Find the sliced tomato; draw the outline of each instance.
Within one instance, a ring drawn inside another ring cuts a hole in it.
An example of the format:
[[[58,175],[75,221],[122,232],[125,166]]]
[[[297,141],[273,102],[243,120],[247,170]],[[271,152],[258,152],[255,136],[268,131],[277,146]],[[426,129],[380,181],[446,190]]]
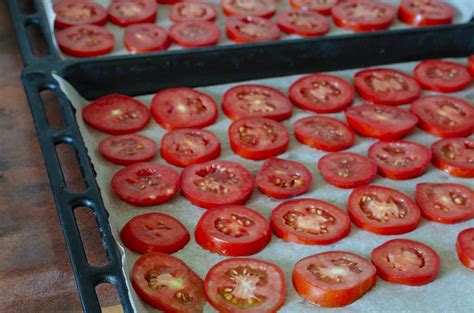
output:
[[[226,91],[223,97],[222,108],[226,115],[233,120],[245,117],[263,117],[275,120],[276,121],[281,121],[290,118],[292,113],[292,104],[284,94],[278,90],[273,88],[260,85],[238,85]]]
[[[309,256],[298,261],[293,268],[292,279],[294,287],[299,295],[311,303],[324,307],[340,307],[348,305],[359,299],[375,285],[376,281],[376,269],[369,260],[355,254],[349,252],[339,251],[330,251]]]
[[[422,183],[416,185],[416,201],[421,211],[422,216],[427,219],[433,221],[446,224],[450,224],[462,222],[470,219],[474,217],[474,192],[469,188],[461,184],[447,183]]]
[[[303,77],[291,85],[289,89],[289,96],[291,101],[297,106],[303,109],[313,111],[319,113],[333,113],[338,112],[350,106],[354,98],[354,89],[350,83],[345,80],[333,75],[323,74],[312,74]]]
[[[349,108],[345,111],[345,115],[348,122],[353,129],[360,134],[367,137],[371,137],[383,140],[390,139],[398,139],[407,135],[413,131],[418,121],[415,115],[403,109],[391,106],[383,105],[372,105],[367,104]]]
[[[209,162],[191,165],[185,168],[182,173],[182,191],[184,196],[192,203],[196,205],[207,209],[229,204],[243,204],[249,199],[255,186],[255,182],[251,173],[238,163],[227,161],[214,160]]]
[[[309,245],[324,245],[333,243],[338,241],[345,237],[349,234],[351,224],[349,216],[342,210],[336,206],[324,201],[313,199],[297,199],[284,202],[273,209],[271,217],[271,227],[274,234],[285,241]]]
[[[225,24],[228,38],[238,43],[245,43],[278,40],[280,37],[280,30],[276,24],[269,20],[255,16],[232,16],[234,17],[227,18]]]
[[[290,0],[290,4],[293,8],[298,9],[300,9],[309,10],[320,14],[329,15],[331,14],[331,9],[337,4],[339,0]]]
[[[464,230],[460,232],[457,238],[456,247],[459,258],[463,265],[468,268],[474,270],[474,228],[470,228]]]
[[[398,18],[404,23],[416,26],[429,26],[447,24],[451,23],[455,15],[455,10],[451,5],[443,1],[433,0],[402,0],[398,12]]]
[[[275,199],[284,199],[296,196],[307,192],[311,185],[312,181],[312,177],[311,173],[303,164],[298,162],[276,158],[270,158],[265,161],[259,171],[256,177],[256,184],[261,192]]]
[[[334,6],[331,11],[334,22],[340,27],[352,30],[358,32],[373,31],[385,29],[390,27],[396,15],[396,8],[390,5],[376,1],[368,0],[345,0]]]
[[[189,21],[198,22],[208,21],[210,22],[215,20],[217,15],[216,11],[213,5],[209,3],[200,2],[196,2],[180,2],[173,5],[170,10],[169,16],[170,20],[176,23],[179,22],[191,22]]]
[[[78,25],[69,27],[60,31],[56,32],[55,36],[59,47],[63,52],[76,57],[92,57],[107,54],[113,50],[115,42],[114,34],[102,26],[88,25]]]
[[[191,22],[183,22],[177,23],[170,28],[170,35],[175,43],[181,46],[190,48],[197,47],[211,46],[216,44],[220,37],[220,32],[219,28],[214,23],[210,22],[189,21]]]
[[[170,255],[158,252],[152,252],[144,255],[137,259],[131,271],[131,281],[134,288],[140,298],[152,306],[166,312],[202,312],[206,301],[202,279],[187,266],[184,262],[177,258]]]
[[[468,69],[472,76],[474,77],[474,55],[472,55],[468,57]]]
[[[87,124],[98,130],[114,135],[129,134],[139,131],[147,125],[150,119],[150,111],[144,104],[126,95],[115,94],[111,94],[97,99],[85,106],[82,110],[82,117]]]
[[[158,148],[156,143],[153,139],[137,134],[131,134],[127,135],[122,135],[109,137],[102,140],[99,144],[99,151],[106,160],[119,165],[129,165],[134,163],[150,161],[155,155]]]
[[[196,241],[202,248],[221,255],[232,256],[246,256],[254,254],[262,250],[270,242],[271,234],[269,222],[259,213],[244,206],[234,205],[226,205],[207,211],[203,214],[196,227],[195,234]]]
[[[213,307],[220,312],[245,312],[249,313],[276,312],[284,304],[286,288],[284,274],[278,266],[272,263],[261,260],[248,258],[231,258],[222,261],[214,265],[209,271],[205,278],[204,287],[208,300]]]
[[[378,173],[382,176],[392,179],[398,180],[414,178],[423,175],[429,167],[432,153],[430,149],[420,144],[412,142],[399,140],[401,141],[380,141],[375,143],[369,148],[368,153],[369,157],[377,163],[378,169]]]
[[[367,186],[363,186],[353,190],[348,200],[348,212],[352,222],[360,228],[381,235],[392,235],[410,232],[416,228],[420,219],[420,211],[415,202],[404,194],[396,190],[380,186],[372,185]]]
[[[462,99],[446,96],[438,95],[423,97],[411,104],[410,111],[418,117],[418,126],[422,129],[438,137],[444,138],[455,137],[462,137],[471,135],[474,130],[474,107]]]
[[[472,80],[472,78],[466,67],[460,64],[453,62],[441,60],[426,60],[419,63],[414,70],[414,76],[421,86],[426,89],[447,93],[463,90],[469,85]]]
[[[108,15],[110,22],[111,22],[119,26],[124,27],[134,24],[143,23],[155,23],[157,16],[157,5],[155,0],[121,0],[119,1],[113,1],[110,5],[108,9]]]
[[[245,158],[255,160],[261,160],[278,155],[286,151],[289,143],[289,132],[286,127],[271,119],[256,117],[248,117],[246,118],[242,118],[232,123],[228,131],[230,142],[230,146],[235,153]]]
[[[277,22],[278,25],[281,30],[288,34],[295,34],[308,37],[319,36],[323,35],[329,32],[330,27],[330,23],[328,19],[324,16],[320,14],[310,11],[304,10],[286,10],[288,11],[283,11],[278,15]]]
[[[295,136],[298,141],[313,148],[325,151],[338,151],[346,149],[352,146],[355,140],[355,135],[350,127],[338,120],[333,118],[319,115],[314,115],[299,120],[295,122],[294,127]]]
[[[433,144],[431,148],[433,153],[432,162],[434,166],[454,176],[461,177],[465,177],[474,178],[474,139],[470,138],[452,138],[438,141]]]
[[[276,10],[276,0],[221,0],[221,5],[224,12],[227,16],[255,16],[267,18],[271,17],[275,14]]]
[[[221,154],[221,145],[219,139],[211,132],[206,130],[190,129],[172,130],[162,137],[160,150],[162,158],[166,160],[167,162],[176,166],[183,167],[192,164],[200,163],[215,159]]]
[[[166,30],[163,28],[157,25],[149,23],[145,23],[141,24],[135,24],[127,27],[125,31],[124,39],[125,45],[128,51],[132,53],[138,53],[158,51],[162,50],[166,50],[170,45],[171,41]]]
[[[55,3],[54,2],[53,9],[56,15],[54,24],[55,28],[60,29],[68,28],[68,27],[80,25],[94,25],[101,26],[105,24],[107,20],[107,12],[100,4],[88,1],[63,0]]]
[[[373,103],[389,105],[395,105],[408,104],[417,99],[421,93],[421,88],[415,79],[397,70],[379,68],[360,71],[355,75],[354,84],[359,94],[365,99]]]
[[[217,118],[217,105],[213,98],[203,93],[190,88],[173,88],[163,90],[157,93],[152,100],[151,105],[151,112],[156,121],[164,128],[169,130],[189,128],[202,128],[213,124]]]
[[[120,233],[121,240],[126,247],[131,250],[138,253],[159,252],[171,254],[185,247],[190,240],[190,236],[186,228],[180,221],[169,215],[158,213],[148,213],[136,216],[127,222],[123,227]]]
[[[143,162],[130,165],[116,172],[112,178],[111,185],[112,189],[119,198],[130,204],[138,206],[148,206],[160,204],[168,201],[175,196],[179,188],[180,180],[179,174],[173,168],[156,163]]]

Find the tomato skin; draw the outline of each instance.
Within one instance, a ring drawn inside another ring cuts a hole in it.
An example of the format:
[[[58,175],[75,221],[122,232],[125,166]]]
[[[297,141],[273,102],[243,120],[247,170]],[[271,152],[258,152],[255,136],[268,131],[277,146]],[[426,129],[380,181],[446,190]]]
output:
[[[170,29],[170,35],[174,42],[179,45],[183,47],[189,48],[211,46],[216,45],[220,37],[220,30],[214,23],[205,21],[204,22],[192,21],[187,22],[182,22],[174,24]],[[193,31],[191,30],[196,30],[197,36],[189,35],[187,33]],[[205,31],[205,34],[201,33]]]
[[[78,25],[69,27],[60,31],[56,32],[55,36],[59,47],[63,52],[76,57],[93,57],[108,54],[113,50],[115,42],[114,34],[102,26],[88,25]],[[93,47],[89,46],[81,46],[81,39],[88,37],[89,35],[93,35],[100,39],[99,44]]]
[[[124,38],[124,42],[126,47],[129,52],[134,53],[138,53],[151,52],[165,50],[171,45],[171,41],[166,30],[163,28],[157,25],[149,23],[145,23],[141,24],[136,24],[128,26],[125,31]],[[147,39],[152,40],[147,42],[137,39],[137,35],[144,36],[143,33],[151,35]]]
[[[57,29],[64,29],[72,26],[83,25],[91,25],[102,26],[106,23],[107,19],[107,13],[105,9],[99,4],[94,2],[88,1],[63,0],[58,2],[54,3],[53,8],[56,14],[56,17],[54,23],[54,27]],[[89,19],[83,20],[77,20],[68,18],[67,14],[71,12],[71,10],[78,9],[88,9],[93,15]]]
[[[326,3],[321,3],[316,1],[294,0],[290,0],[290,5],[295,9],[301,9],[310,10],[317,13],[325,15],[331,15],[331,11],[332,7],[336,5],[338,2],[338,0],[327,0]]]
[[[234,16],[226,19],[225,25],[228,38],[232,40],[237,43],[246,43],[268,41],[278,40],[280,37],[280,31],[277,25],[271,21],[264,18],[259,17],[255,16]],[[251,24],[255,26],[255,28],[260,28],[261,32],[259,32],[257,37],[255,34],[244,33],[239,29],[248,24]]]
[[[464,266],[469,269],[474,270],[474,244],[473,246],[474,238],[474,228],[470,228],[464,230],[460,232],[457,238],[456,245],[457,254],[459,259]]]
[[[466,67],[458,63],[442,60],[424,60],[417,65],[414,70],[414,77],[423,88],[444,93],[450,93],[462,90],[468,86],[472,80],[472,78]]]
[[[474,55],[472,55],[468,57],[468,69],[472,76],[474,77]]]
[[[132,134],[130,135],[113,136],[105,139],[99,143],[99,151],[104,158],[105,159],[115,164],[122,165],[128,165],[136,163],[150,161],[156,154],[158,148],[155,141],[147,137],[136,134]],[[126,147],[119,151],[115,149],[116,142],[119,146],[123,142],[135,145],[130,149]]]
[[[207,21],[211,22],[216,20],[217,14],[215,9],[213,5],[209,3],[192,1],[190,2],[179,2],[174,4],[171,8],[169,15],[170,20],[176,23],[180,22],[197,21]],[[204,14],[200,16],[186,16],[181,14],[181,10],[192,9],[196,9],[201,10]]]
[[[399,9],[398,14],[398,18],[403,22],[410,25],[417,26],[430,26],[448,24],[452,23],[455,13],[453,7],[447,3],[440,1],[434,0],[428,1],[440,9],[437,11],[443,14],[439,16],[421,13],[416,9],[412,8],[414,0],[402,0]]]
[[[470,155],[468,150],[472,150],[474,146],[474,139],[468,138],[450,138],[440,140],[434,143],[431,148],[433,153],[432,162],[433,165],[441,170],[446,172],[453,176],[459,177],[470,178],[474,177],[474,165],[469,162],[469,158],[473,158],[472,151]],[[456,155],[454,150],[457,150],[458,154],[462,152],[462,155]],[[457,160],[458,156],[461,160]]]
[[[276,10],[276,4],[274,0],[263,0],[261,1],[253,0],[253,4],[258,6],[252,9],[248,9],[244,8],[238,6],[236,7],[233,0],[221,0],[221,6],[224,13],[228,16],[255,16],[265,18],[270,18],[275,14]],[[250,4],[250,1],[245,2]]]
[[[278,27],[283,31],[288,34],[295,34],[308,37],[321,36],[329,32],[330,28],[330,23],[328,19],[324,16],[314,12],[305,10],[286,10],[288,11],[283,11],[278,15],[277,20]],[[292,20],[293,16],[297,16],[300,18],[304,18],[308,21],[311,20],[312,24],[311,28],[307,26],[301,26],[297,24],[295,25]]]

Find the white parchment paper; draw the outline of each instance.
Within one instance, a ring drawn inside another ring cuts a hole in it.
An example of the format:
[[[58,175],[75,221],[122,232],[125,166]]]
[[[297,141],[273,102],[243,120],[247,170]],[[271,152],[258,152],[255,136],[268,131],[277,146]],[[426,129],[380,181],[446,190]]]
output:
[[[422,287],[413,287],[391,284],[379,279],[375,287],[362,298],[349,306],[337,310],[341,312],[474,312],[474,272],[467,269],[458,261],[455,249],[456,236],[462,230],[474,226],[474,220],[454,225],[439,224],[422,219],[417,229],[407,234],[396,236],[381,236],[359,229],[353,225],[349,236],[339,242],[325,246],[310,246],[287,243],[274,236],[268,246],[254,257],[276,263],[284,270],[287,284],[286,302],[281,312],[302,312],[323,311],[327,312],[335,310],[318,308],[305,302],[296,293],[291,282],[291,272],[295,263],[302,258],[317,253],[333,250],[346,250],[369,258],[373,248],[393,238],[407,238],[423,242],[434,248],[439,254],[442,260],[441,270],[435,281]],[[113,233],[118,243],[122,247],[118,234],[123,225],[134,216],[149,212],[162,212],[174,216],[184,224],[190,233],[192,238],[189,244],[173,255],[183,260],[200,276],[204,278],[209,268],[225,257],[208,252],[196,244],[193,237],[195,226],[204,210],[192,205],[180,193],[171,201],[165,204],[146,208],[134,207],[118,199],[111,190],[110,181],[114,173],[121,168],[104,160],[98,152],[98,142],[108,136],[85,125],[80,115],[80,110],[89,102],[80,96],[67,82],[56,76],[63,90],[77,110],[76,118],[90,157],[97,173],[97,179],[105,206],[110,214],[109,219]],[[308,193],[301,196],[326,200],[346,210],[346,202],[351,190],[337,188],[326,183],[316,169],[317,161],[326,153],[300,144],[293,137],[292,124],[299,119],[313,114],[309,112],[294,108],[292,118],[282,123],[290,129],[291,140],[288,150],[280,156],[281,158],[300,161],[312,172],[314,182]],[[452,177],[430,165],[428,172],[419,178],[401,181],[396,181],[377,176],[373,184],[381,185],[397,189],[413,198],[416,184],[423,182],[455,182],[474,188],[474,180]],[[253,161],[244,159],[236,155],[230,150],[227,134],[227,130],[231,122],[219,108],[219,118],[215,124],[207,128],[216,134],[222,142],[222,159],[239,162],[255,175],[263,161]],[[246,205],[269,218],[272,209],[283,201],[271,199],[256,190]],[[286,94],[289,87],[300,75],[258,80],[252,82],[277,88]],[[197,88],[213,97],[220,106],[222,94],[236,83],[216,86]],[[165,131],[152,120],[140,133],[154,139],[158,144]],[[405,138],[428,146],[438,139],[418,129]],[[125,276],[129,279],[130,270],[139,255],[123,247],[122,251]],[[348,151],[366,155],[368,148],[375,140],[358,136],[356,142]],[[138,312],[147,312],[155,310],[138,298],[129,283],[132,300]],[[467,90],[453,95],[464,99],[473,104],[474,98],[474,82]],[[416,63],[403,63],[384,67],[399,69],[407,73],[411,73]],[[351,81],[356,70],[334,72],[334,74]],[[135,98],[149,105],[153,95],[144,95]],[[343,113],[327,114],[345,122]],[[158,156],[153,161],[169,165]],[[359,105],[364,102],[360,98],[356,98],[354,105]],[[210,305],[206,305],[205,312],[214,312]],[[425,91],[424,95],[433,94]],[[458,62],[465,62],[459,58]]]

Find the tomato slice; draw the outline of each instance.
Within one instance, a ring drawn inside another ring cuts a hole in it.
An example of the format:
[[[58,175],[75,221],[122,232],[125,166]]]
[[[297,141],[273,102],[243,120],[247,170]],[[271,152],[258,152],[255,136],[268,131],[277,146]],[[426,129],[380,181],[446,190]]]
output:
[[[294,127],[295,136],[298,141],[313,148],[325,151],[338,151],[346,149],[352,146],[355,140],[355,136],[354,133],[350,127],[338,120],[333,118],[319,115],[314,115],[299,120],[295,122]]]
[[[137,259],[131,271],[131,281],[134,288],[140,298],[152,306],[166,312],[202,312],[206,301],[202,279],[187,266],[184,262],[177,258],[170,255],[158,252],[152,252],[144,255]]]
[[[107,11],[99,4],[94,2],[69,0],[64,0],[54,3],[53,8],[56,15],[54,24],[55,28],[60,29],[68,28],[68,27],[80,25],[94,25],[101,26],[105,24],[107,20]]]
[[[162,127],[169,130],[189,128],[202,128],[213,124],[217,118],[217,106],[213,98],[203,93],[190,88],[172,88],[163,90],[157,93],[152,100],[151,107],[151,111],[153,116],[157,122]]]
[[[319,36],[323,35],[329,32],[330,27],[330,23],[328,19],[324,16],[318,13],[313,12],[301,9],[303,10],[291,10],[283,11],[278,15],[277,22],[278,25],[281,30],[288,34],[295,34],[308,37]]]
[[[383,140],[392,139],[398,139],[407,135],[413,131],[418,121],[415,115],[407,111],[397,107],[382,105],[374,105],[367,104],[349,108],[345,111],[345,115],[348,122],[353,129],[360,134],[367,137],[371,137]]]
[[[470,219],[474,217],[474,192],[469,188],[463,185],[451,183],[422,183],[416,185],[416,201],[421,211],[422,216],[429,220],[446,224],[452,224],[462,222]]]
[[[377,163],[378,169],[378,173],[382,176],[392,179],[398,180],[414,178],[423,175],[429,167],[432,153],[430,149],[420,144],[412,142],[399,140],[401,141],[380,141],[375,143],[369,148],[368,153],[369,157]]]
[[[145,23],[141,24],[135,24],[127,27],[125,31],[124,39],[125,45],[128,51],[132,53],[138,53],[158,51],[162,50],[166,50],[170,45],[171,41],[166,30],[163,28],[157,25],[149,23]]]
[[[298,162],[276,158],[270,158],[265,161],[259,171],[256,177],[256,184],[261,192],[275,199],[284,199],[296,196],[307,192],[311,185],[312,181],[312,177],[311,173],[303,164]]]
[[[273,88],[260,85],[238,85],[226,91],[223,97],[222,108],[226,115],[233,120],[245,117],[263,117],[275,120],[276,121],[281,121],[290,118],[292,113],[292,104],[284,94],[278,90]]]
[[[182,191],[184,196],[192,203],[196,205],[207,209],[229,204],[243,204],[249,199],[252,193],[255,183],[254,179],[251,173],[238,163],[228,161],[214,160],[208,162],[187,166],[182,173]]]
[[[225,24],[228,38],[238,43],[245,43],[278,40],[280,37],[280,30],[276,24],[269,20],[255,16],[234,16],[226,19]]]
[[[139,131],[147,125],[150,119],[150,111],[144,104],[126,95],[115,94],[111,94],[99,98],[88,104],[82,110],[82,116],[85,122],[95,129],[114,135],[129,134]]]
[[[468,268],[474,270],[474,228],[470,228],[464,230],[460,232],[457,238],[456,247],[459,258],[463,265]]]
[[[131,134],[127,135],[122,135],[109,137],[102,140],[99,144],[99,151],[106,160],[119,165],[128,165],[140,162],[150,161],[155,155],[158,148],[156,143],[153,139],[137,134]]]
[[[197,47],[211,46],[216,44],[220,37],[220,30],[214,23],[210,22],[188,21],[190,22],[183,22],[177,23],[170,28],[170,35],[175,43],[181,46],[190,48]]]
[[[451,139],[446,139],[435,142],[431,147],[433,155],[432,162],[434,166],[454,176],[461,177],[465,177],[474,178],[474,139],[470,138],[453,138]]]
[[[173,5],[170,10],[169,16],[170,20],[176,23],[179,22],[191,22],[189,21],[198,22],[202,22],[207,21],[211,22],[215,20],[217,15],[216,11],[213,5],[209,3],[199,2],[180,2]]]
[[[121,240],[126,247],[132,251],[144,254],[150,252],[159,252],[171,254],[185,247],[190,240],[190,236],[186,228],[180,221],[169,215],[158,213],[147,213],[132,218],[125,224],[120,233]]]
[[[443,138],[468,136],[472,134],[474,130],[474,107],[470,104],[458,98],[438,95],[423,97],[411,104],[410,111],[418,117],[418,126],[422,129],[436,136]]]
[[[385,29],[390,27],[396,15],[396,8],[390,5],[376,1],[368,0],[345,0],[334,6],[331,11],[334,22],[340,27],[352,30],[358,32],[372,31]]]
[[[419,63],[414,70],[414,77],[423,88],[440,92],[447,93],[463,90],[469,85],[472,80],[472,78],[466,67],[460,64],[448,61],[440,60],[426,60]]]
[[[396,190],[380,186],[372,185],[359,187],[353,190],[348,200],[348,212],[353,223],[360,228],[381,235],[392,235],[410,232],[416,228],[420,219],[420,211],[415,202],[404,194]]]
[[[398,18],[404,23],[416,26],[429,26],[446,24],[450,24],[454,18],[455,12],[454,8],[444,1],[432,0],[402,0],[398,12]]]
[[[270,242],[271,236],[270,226],[266,218],[259,213],[244,206],[234,205],[227,205],[206,211],[197,224],[195,232],[195,237],[196,241],[202,248],[221,255],[232,256],[247,256],[260,252]]]
[[[255,160],[261,160],[278,155],[286,151],[289,143],[289,132],[286,127],[271,119],[256,117],[249,117],[245,118],[242,118],[232,123],[228,130],[231,149],[237,154],[245,158]]]
[[[354,98],[354,89],[350,83],[345,80],[333,75],[323,74],[312,74],[303,77],[291,85],[289,89],[289,96],[291,101],[297,106],[303,109],[319,113],[333,113],[338,112],[350,106]]]
[[[331,10],[338,2],[338,0],[290,0],[290,5],[295,9],[300,9],[309,10],[320,14],[329,15],[331,14]]]
[[[343,251],[330,251],[309,256],[298,261],[293,268],[292,278],[294,287],[299,295],[311,303],[324,307],[340,307],[348,305],[359,299],[375,285],[376,281],[376,269],[369,260],[355,254]]]
[[[110,53],[113,49],[115,43],[114,34],[102,26],[88,25],[78,25],[69,27],[60,31],[56,32],[55,36],[59,47],[63,52],[76,57],[92,57]]]
[[[157,16],[157,5],[155,0],[122,0],[118,1],[114,0],[110,5],[108,9],[108,15],[110,22],[111,22],[119,26],[124,27],[134,24],[143,23],[155,23]]]
[[[269,18],[275,14],[276,10],[276,0],[222,0],[221,5],[224,12],[227,16],[256,16],[260,17]]]
[[[284,304],[286,288],[284,274],[278,266],[272,263],[261,260],[249,258],[229,258],[218,263],[211,268],[206,276],[204,283],[204,288],[208,299],[211,305],[220,312],[245,312],[249,313],[276,312]]]
[[[116,172],[112,178],[111,185],[112,189],[119,198],[130,204],[138,206],[148,206],[160,204],[169,201],[178,192],[180,181],[180,176],[173,168],[156,163],[143,162],[130,165]]]
[[[360,71],[355,75],[354,84],[359,94],[365,99],[373,103],[388,105],[398,105],[410,103],[418,98],[421,93],[421,89],[416,80],[400,71],[389,69],[378,68]]]
[[[329,183],[340,188],[354,188],[359,186],[368,184],[370,182],[375,178],[377,171],[377,164],[371,159],[354,153],[346,152],[334,152],[326,155],[319,160],[318,167],[324,179]]]
[[[468,69],[472,76],[474,77],[474,55],[472,55],[468,57]]]
[[[162,137],[160,150],[162,158],[166,160],[167,162],[176,166],[183,167],[192,164],[200,163],[215,159],[221,154],[221,145],[219,139],[211,132],[206,130],[190,129],[172,130]]]

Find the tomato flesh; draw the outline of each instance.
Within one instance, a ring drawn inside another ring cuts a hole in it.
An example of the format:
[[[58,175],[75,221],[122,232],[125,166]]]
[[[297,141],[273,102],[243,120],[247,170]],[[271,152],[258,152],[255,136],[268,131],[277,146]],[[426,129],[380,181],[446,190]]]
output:
[[[111,22],[121,27],[125,27],[133,24],[144,23],[153,23],[156,21],[157,13],[157,5],[155,0],[122,0],[118,1],[113,1],[110,5],[108,9],[108,15],[110,22]]]
[[[54,25],[57,30],[79,25],[94,25],[101,26],[105,24],[107,20],[107,14],[105,9],[101,5],[94,2],[85,1],[64,0],[54,3],[53,8],[56,15]]]
[[[135,24],[127,27],[125,31],[124,39],[125,45],[128,51],[132,53],[138,53],[158,51],[162,50],[166,50],[170,45],[171,41],[165,29],[157,25],[149,23],[144,23],[142,24]]]
[[[238,43],[245,43],[267,41],[278,40],[280,37],[280,31],[277,25],[271,21],[257,16],[232,16],[234,17],[227,18],[225,24],[228,38]]]
[[[472,76],[474,77],[474,55],[470,55],[472,56],[468,57],[468,69]]]
[[[175,43],[181,46],[190,48],[197,47],[211,46],[216,44],[220,37],[220,30],[214,23],[205,21],[190,21],[188,22],[183,22],[177,23],[170,28],[170,35]]]
[[[275,14],[276,8],[276,2],[273,0],[222,0],[221,5],[224,12],[227,16],[256,16],[266,18],[270,18]]]
[[[466,229],[459,233],[456,244],[457,253],[460,260],[464,266],[474,271],[474,228]]]
[[[278,15],[277,22],[278,25],[281,30],[288,34],[293,34],[310,37],[319,36],[326,34],[330,29],[330,22],[326,17],[314,12],[305,10],[288,10],[282,12]]]
[[[432,162],[434,166],[454,176],[461,177],[466,177],[470,178],[474,177],[474,139],[468,138],[452,138],[450,139],[446,139],[435,142],[432,146],[432,151],[433,155]]]
[[[200,21],[198,22],[207,21],[211,22],[215,20],[217,15],[216,11],[213,5],[209,3],[199,2],[181,2],[174,4],[171,8],[169,15],[170,20],[176,23],[179,22]]]
[[[331,10],[333,6],[335,6],[338,2],[338,0],[290,0],[290,4],[293,8],[298,9],[300,9],[309,10],[320,14],[329,15],[331,14]]]
[[[156,143],[154,140],[144,136],[136,134],[132,134],[128,135],[124,135],[108,137],[99,143],[99,151],[106,160],[119,165],[129,165],[134,163],[150,161],[155,155],[158,148]]]
[[[57,32],[55,34],[58,45],[61,50],[62,51],[70,55],[78,57],[92,57],[107,54],[113,50],[115,42],[114,34],[102,26],[88,25],[79,25],[75,26],[72,26]]]
[[[398,15],[399,19],[404,23],[416,26],[429,26],[447,24],[451,23],[455,15],[455,11],[453,7],[444,1],[432,0],[402,0],[399,8]]]
[[[469,85],[472,80],[472,78],[466,67],[460,64],[453,62],[441,60],[426,60],[419,63],[414,70],[414,76],[421,86],[426,89],[447,93],[463,90]]]

